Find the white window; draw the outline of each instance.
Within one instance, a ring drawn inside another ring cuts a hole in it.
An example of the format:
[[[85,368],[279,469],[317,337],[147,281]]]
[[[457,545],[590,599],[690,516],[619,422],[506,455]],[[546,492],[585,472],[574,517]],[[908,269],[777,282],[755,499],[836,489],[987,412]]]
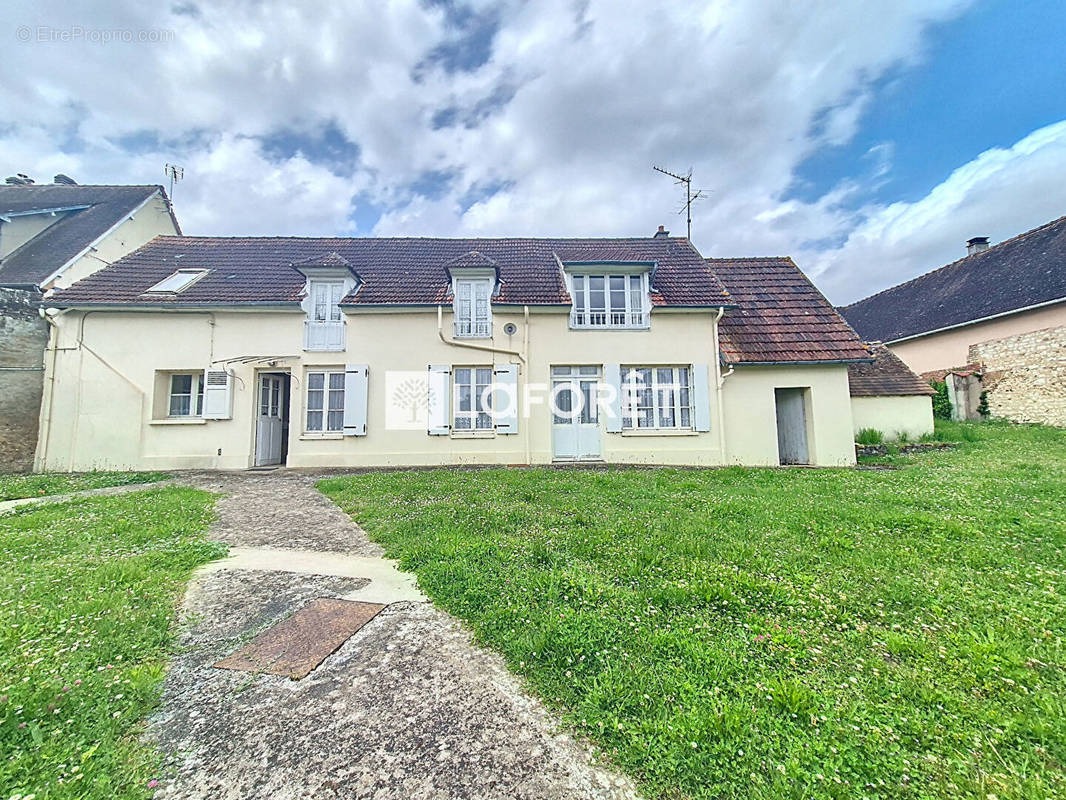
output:
[[[472,279],[456,278],[454,288],[455,297],[454,310],[455,317],[454,332],[456,337],[469,338],[487,338],[491,336],[491,296],[493,280],[484,278]]]
[[[622,428],[627,429],[691,429],[693,425],[691,370],[686,366],[672,367],[627,367],[622,369]]]
[[[493,368],[487,367],[457,367],[453,369],[453,388],[454,406],[453,430],[460,431],[492,430],[494,426],[491,412],[492,402]]]
[[[193,373],[175,373],[170,376],[168,415],[172,417],[202,417],[204,393],[203,372]]]
[[[312,281],[310,287],[310,292],[312,300],[311,321],[324,323],[331,322],[338,322],[342,320],[341,310],[339,305],[344,295],[344,283],[340,281]]]
[[[344,400],[345,372],[339,371],[311,371],[306,374],[306,432],[342,432],[344,427]]]
[[[149,288],[145,293],[176,294],[187,288],[207,274],[210,270],[202,269],[181,269]]]
[[[571,327],[608,328],[641,328],[648,326],[647,295],[647,274],[626,275],[574,274],[572,278],[573,309],[571,315]]]

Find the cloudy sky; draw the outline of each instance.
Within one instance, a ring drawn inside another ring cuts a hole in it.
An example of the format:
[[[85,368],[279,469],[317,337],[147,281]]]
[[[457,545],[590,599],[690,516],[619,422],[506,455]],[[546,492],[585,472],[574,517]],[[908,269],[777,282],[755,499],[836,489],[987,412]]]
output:
[[[183,164],[186,176],[174,191],[177,212],[186,234],[399,235],[650,235],[659,223],[684,234],[680,189],[651,166],[692,172],[705,197],[694,208],[693,241],[706,256],[791,254],[836,303],[848,302],[961,256],[965,238],[987,234],[996,242],[1066,213],[1066,11],[1059,0],[721,1],[654,3],[587,0],[319,3],[312,14],[275,0],[81,3],[5,2],[0,20],[0,169],[46,180],[61,171],[85,183],[161,183],[164,162]]]

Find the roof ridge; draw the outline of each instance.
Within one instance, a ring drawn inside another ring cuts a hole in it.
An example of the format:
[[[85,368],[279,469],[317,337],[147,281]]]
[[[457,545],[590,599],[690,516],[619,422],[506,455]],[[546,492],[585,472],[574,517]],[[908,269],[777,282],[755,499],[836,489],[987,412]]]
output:
[[[790,255],[783,255],[779,256],[746,256],[724,257],[705,257],[704,261],[719,263],[735,261],[789,261],[795,263]]]
[[[843,309],[849,309],[893,291],[913,284],[931,275],[959,265],[972,259],[994,251],[1006,245],[1016,242],[1062,222],[1066,221],[1066,214],[1055,219],[1021,233],[990,246],[986,249],[967,255],[918,275],[901,283],[888,287],[850,304],[839,307]]]
[[[687,242],[686,237],[670,237],[666,239],[653,240],[653,237],[572,237],[550,236],[533,237],[525,236],[468,237],[458,236],[451,237],[433,236],[353,236],[337,235],[323,236],[301,235],[262,236],[252,235],[190,235],[184,234],[180,236],[166,235],[171,237],[184,240],[231,240],[266,241],[270,240],[301,241],[324,240],[359,241],[406,241],[475,242],[618,242],[637,243],[645,245],[653,241],[677,243],[682,241]]]

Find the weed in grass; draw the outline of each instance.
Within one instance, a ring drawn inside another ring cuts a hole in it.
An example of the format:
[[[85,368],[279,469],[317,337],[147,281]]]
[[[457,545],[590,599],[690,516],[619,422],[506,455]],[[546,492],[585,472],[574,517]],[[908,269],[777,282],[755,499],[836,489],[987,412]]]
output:
[[[538,470],[435,471],[334,477],[319,486],[359,521],[441,606],[462,618],[577,729],[640,781],[647,796],[669,798],[1066,798],[1066,528],[1066,431],[1031,426],[938,422],[938,437],[961,443],[957,449],[895,457],[899,471],[615,469],[601,472]]]
[[[882,432],[873,428],[863,428],[856,434],[855,441],[861,445],[876,445],[881,444],[884,440],[884,436]]]

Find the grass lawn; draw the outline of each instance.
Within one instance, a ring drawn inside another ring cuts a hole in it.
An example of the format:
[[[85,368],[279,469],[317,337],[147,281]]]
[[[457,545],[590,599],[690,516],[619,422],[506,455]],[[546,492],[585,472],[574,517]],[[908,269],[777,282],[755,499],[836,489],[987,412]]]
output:
[[[639,780],[651,797],[1066,798],[1066,430],[987,424],[941,427],[942,434],[966,439],[957,450],[910,456],[900,470],[506,470],[382,473],[326,479],[319,486],[359,521],[442,607],[461,617],[580,732]]]
[[[101,471],[81,473],[0,474],[0,501],[57,494],[122,485],[156,482],[169,477],[166,473],[152,472]]]
[[[203,534],[213,515],[213,496],[204,491],[180,488],[164,488],[111,497],[97,497],[33,507],[0,518],[0,666],[0,799],[35,795],[36,800],[56,798],[145,798],[157,763],[154,752],[137,741],[141,721],[156,701],[172,631],[177,596],[194,567],[223,554],[221,545],[206,541]]]

